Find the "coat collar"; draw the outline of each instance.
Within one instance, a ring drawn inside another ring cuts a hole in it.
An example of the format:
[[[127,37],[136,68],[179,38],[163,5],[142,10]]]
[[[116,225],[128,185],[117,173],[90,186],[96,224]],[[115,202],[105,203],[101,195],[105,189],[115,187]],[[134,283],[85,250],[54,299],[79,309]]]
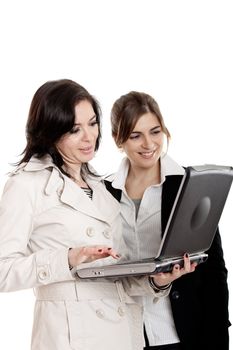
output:
[[[44,193],[49,196],[56,192],[63,203],[85,214],[98,219],[99,220],[109,223],[114,219],[119,212],[119,204],[113,198],[110,193],[106,190],[104,185],[103,185],[101,177],[94,177],[88,176],[87,181],[88,185],[93,189],[93,197],[91,201],[83,190],[79,187],[69,178],[60,171],[53,162],[51,156],[47,155],[40,159],[32,157],[28,163],[21,164],[11,175],[19,173],[22,171],[29,172],[40,172],[47,169],[50,171],[46,184],[44,188]]]

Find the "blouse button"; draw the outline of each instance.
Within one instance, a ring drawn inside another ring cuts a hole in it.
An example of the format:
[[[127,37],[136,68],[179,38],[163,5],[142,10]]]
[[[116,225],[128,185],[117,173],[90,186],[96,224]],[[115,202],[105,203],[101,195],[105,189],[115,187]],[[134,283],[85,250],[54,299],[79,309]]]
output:
[[[88,227],[86,230],[86,232],[87,236],[92,237],[94,236],[95,232],[93,227]]]

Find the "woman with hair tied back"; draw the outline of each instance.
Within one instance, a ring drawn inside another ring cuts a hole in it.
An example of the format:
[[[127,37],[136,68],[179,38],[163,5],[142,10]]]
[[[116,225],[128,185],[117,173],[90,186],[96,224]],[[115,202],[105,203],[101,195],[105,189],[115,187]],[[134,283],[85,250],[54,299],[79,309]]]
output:
[[[83,87],[72,80],[64,79],[46,82],[36,92],[32,100],[26,127],[27,144],[17,168],[11,173],[3,191],[0,206],[0,292],[6,292],[34,288],[36,298],[31,346],[31,350],[139,350],[143,348],[142,308],[131,296],[150,295],[155,302],[170,292],[165,286],[191,269],[168,276],[155,276],[153,280],[158,287],[154,287],[146,277],[123,279],[80,280],[75,275],[76,268],[93,264],[106,264],[117,260],[124,249],[120,221],[120,205],[106,189],[103,180],[95,172],[88,163],[93,157],[99,146],[100,140],[100,107],[95,98]]]
[[[117,173],[108,177],[110,192],[120,200],[123,234],[127,247],[128,259],[136,260],[156,256],[176,195],[184,173],[184,168],[179,165],[164,152],[165,138],[168,146],[170,135],[157,103],[149,94],[132,91],[118,98],[113,105],[111,113],[112,134],[117,146],[125,152],[127,157],[123,159]],[[220,235],[218,229],[211,247],[208,252],[208,258],[206,262],[196,267],[194,272],[174,281],[169,295],[154,302],[150,296],[142,296],[145,342],[145,350],[228,350],[229,346],[228,328],[230,324],[228,317],[228,297],[227,272],[224,261]]]

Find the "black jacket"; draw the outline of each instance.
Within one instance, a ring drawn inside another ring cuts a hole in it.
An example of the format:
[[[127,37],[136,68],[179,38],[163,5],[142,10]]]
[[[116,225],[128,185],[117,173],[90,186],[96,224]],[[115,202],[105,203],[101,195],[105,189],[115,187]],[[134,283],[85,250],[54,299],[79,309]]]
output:
[[[208,251],[208,260],[204,263],[199,265],[193,273],[185,275],[173,282],[170,294],[171,305],[176,329],[180,339],[183,350],[229,350],[229,339],[228,328],[230,325],[228,311],[228,298],[227,271],[224,260],[220,235],[217,229],[211,248]],[[162,232],[164,232],[178,189],[182,179],[180,175],[167,176],[162,188]],[[122,191],[114,189],[108,181],[105,181],[106,187],[118,201],[120,201]]]
[[[228,317],[228,298],[227,271],[224,260],[220,235],[217,229],[211,248],[207,251],[208,255],[207,261],[197,267],[195,272],[184,276],[173,282],[172,288],[170,294],[170,299],[175,325],[182,345],[185,350],[229,350],[229,341],[228,328],[230,324]],[[164,232],[165,227],[181,181],[182,176],[167,176],[163,186],[162,195],[162,231]]]

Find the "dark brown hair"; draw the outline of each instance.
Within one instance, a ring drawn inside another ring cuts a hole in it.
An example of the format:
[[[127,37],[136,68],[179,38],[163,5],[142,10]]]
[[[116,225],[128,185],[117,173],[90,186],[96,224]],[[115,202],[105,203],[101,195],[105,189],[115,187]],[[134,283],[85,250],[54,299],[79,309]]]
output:
[[[160,123],[162,130],[169,140],[170,134],[166,126],[158,105],[156,101],[149,95],[142,92],[132,91],[118,98],[113,105],[111,112],[111,119],[112,135],[118,147],[125,142],[126,142],[133,130],[137,122],[142,115],[149,112],[153,113],[158,119]]]
[[[98,101],[83,87],[74,81],[66,79],[62,79],[60,80],[48,81],[39,88],[34,95],[30,106],[28,118],[26,126],[26,133],[27,143],[25,149],[22,153],[23,157],[18,163],[28,162],[32,156],[40,158],[47,154],[51,156],[55,165],[62,171],[63,160],[55,145],[62,135],[68,132],[73,128],[75,121],[75,106],[80,102],[86,100],[90,102],[95,113],[97,122],[99,126],[99,134],[96,141],[95,150],[98,150],[101,136],[100,127],[101,110]],[[82,173],[88,173],[93,175],[89,169],[87,163],[82,165]]]

